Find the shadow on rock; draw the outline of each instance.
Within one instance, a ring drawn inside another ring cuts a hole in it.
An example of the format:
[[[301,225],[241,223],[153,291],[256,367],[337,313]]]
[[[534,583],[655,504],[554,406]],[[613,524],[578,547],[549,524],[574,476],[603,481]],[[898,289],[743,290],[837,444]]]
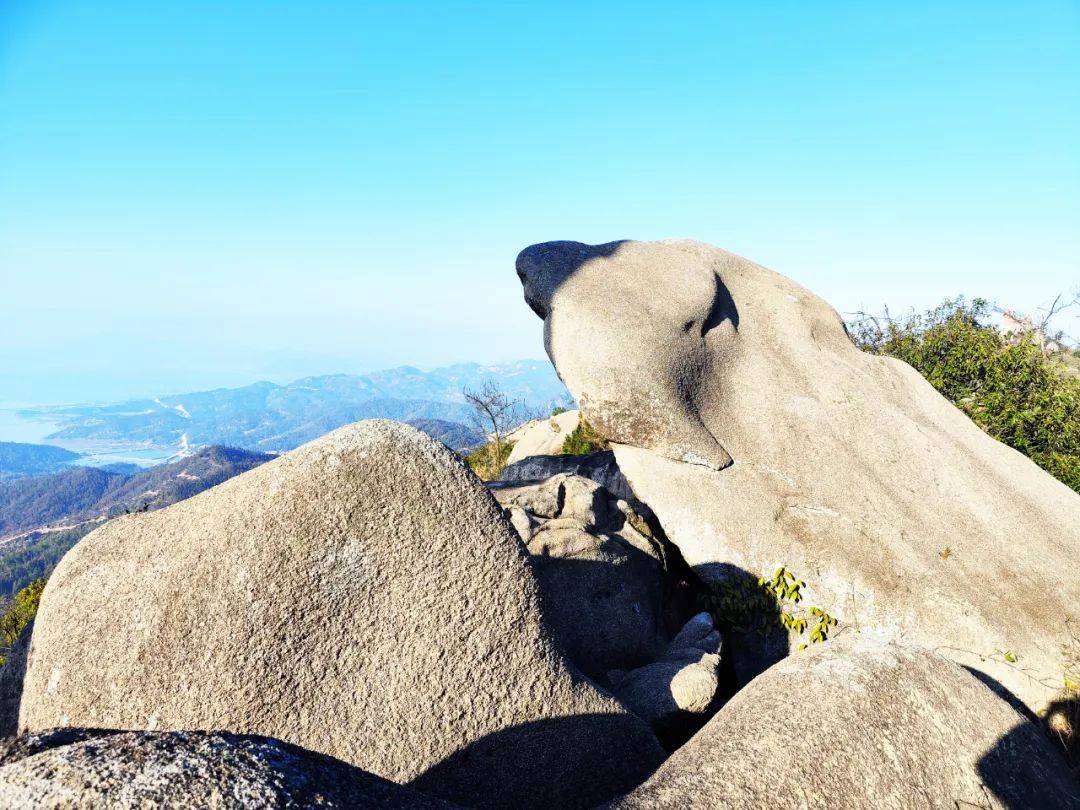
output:
[[[268,737],[212,731],[126,732],[107,729],[57,729],[6,741],[0,748],[0,807],[206,807],[226,805],[237,808],[288,807],[352,808],[369,807],[435,810],[451,806],[337,759]]]
[[[963,666],[971,675],[994,691],[999,697],[1007,703],[1016,711],[1028,720],[1034,723],[1040,722],[1038,716],[1018,697],[1010,690],[990,675],[970,666]]]
[[[1046,710],[1043,721],[1053,740],[1061,746],[1072,769],[1080,781],[1080,693],[1073,691],[1068,696],[1052,702]]]
[[[15,735],[18,730],[19,713],[29,648],[33,632],[34,623],[32,619],[23,629],[8,654],[6,662],[0,669],[0,738]]]
[[[589,245],[572,241],[554,241],[531,246],[520,253],[516,262],[516,272],[525,289],[526,304],[542,319],[547,316],[547,303],[557,289],[576,273],[585,262],[598,257],[612,256],[627,240],[618,241],[597,245]],[[538,272],[543,267],[544,273]]]
[[[1059,806],[1080,807],[1080,783],[1074,768],[1070,782],[1067,767],[1054,767],[1055,752],[1047,751],[1044,757],[1033,757],[1031,751],[1053,748],[1047,742],[1044,729],[1024,718],[997,741],[978,761],[977,769],[985,789],[995,801],[987,801],[987,807],[1002,807],[1011,810],[1031,810],[1049,806],[1042,797],[1053,786],[1064,796],[1071,789],[1071,803]]]
[[[571,771],[580,751],[596,747],[603,740],[619,733],[621,723],[627,736],[639,734],[637,718],[614,715],[582,715],[576,717],[556,718],[522,724],[496,732],[471,743],[410,781],[407,786],[423,793],[436,785],[441,796],[450,801],[471,806],[516,808],[538,806],[529,788],[530,781],[514,778],[523,763],[545,761],[539,753],[560,750],[565,752],[563,759],[566,768]],[[593,807],[635,787],[642,781],[640,764],[613,756],[591,784],[572,783],[563,779],[558,769],[549,766],[557,760],[547,757],[549,770],[544,776],[551,788],[547,796],[548,806],[568,809]]]
[[[532,563],[541,582],[541,603],[544,617],[567,656],[589,677],[605,685],[605,674],[612,669],[630,669],[650,663],[663,653],[666,643],[663,634],[663,582],[655,560],[640,550],[622,543],[618,537],[598,539],[596,547],[586,549],[589,554],[607,559],[578,559],[568,556],[534,556]],[[589,536],[580,530],[575,530],[576,536]]]
[[[711,563],[697,568],[702,605],[712,613],[723,636],[724,650],[721,672],[721,696],[728,698],[770,667],[787,657],[791,651],[790,636],[780,619],[781,605],[761,588],[758,575],[728,563]]]
[[[1026,808],[1032,806],[1028,799],[1033,781],[1040,782],[1057,776],[1039,772],[1036,762],[1036,774],[1024,773],[1022,779],[1017,766],[1018,758],[1031,750],[1045,734],[1060,750],[1078,778],[1076,785],[1076,803],[1080,808],[1080,761],[1077,757],[1076,727],[1080,714],[1080,699],[1071,696],[1051,703],[1040,718],[1012,692],[993,677],[972,667],[965,666],[964,669],[990,689],[1025,719],[996,742],[979,761],[978,769],[988,791],[1000,805],[1009,808]]]

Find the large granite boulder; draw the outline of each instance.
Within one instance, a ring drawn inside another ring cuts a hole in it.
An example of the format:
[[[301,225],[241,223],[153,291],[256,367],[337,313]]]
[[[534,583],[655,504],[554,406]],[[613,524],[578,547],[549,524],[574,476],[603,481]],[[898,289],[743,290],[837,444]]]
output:
[[[540,584],[544,613],[552,632],[573,662],[590,677],[605,684],[608,670],[634,668],[657,659],[666,645],[664,602],[666,579],[664,551],[659,539],[651,536],[647,523],[634,509],[589,478],[563,473],[535,483],[489,485],[498,501],[503,504],[533,558],[533,567]]]
[[[474,806],[588,806],[637,784],[663,755],[648,726],[587,680],[566,661],[546,626],[528,553],[486,489],[452,452],[413,428],[391,422],[369,420],[340,430],[166,510],[117,518],[84,538],[56,567],[41,599],[23,686],[20,727],[34,731],[63,725],[152,730],[207,729],[269,736],[332,756],[396,782],[412,780],[426,793]]]
[[[562,241],[529,247],[516,262],[529,305],[543,318],[547,352],[590,423],[613,441],[619,468],[700,577],[722,587],[730,570],[741,569],[756,578],[782,565],[807,582],[802,597],[853,627],[894,631],[984,673],[1035,709],[1046,703],[1062,683],[1065,622],[1080,602],[1075,550],[1080,539],[1080,497],[1021,454],[991,439],[904,363],[862,353],[848,339],[841,318],[828,304],[799,285],[739,256],[693,241],[617,242],[598,246]]]
[[[713,364],[703,338],[712,332],[731,333],[738,328],[738,316],[715,271],[705,263],[658,264],[653,256],[637,248],[641,243],[616,242],[590,246],[575,242],[552,242],[527,247],[517,258],[517,273],[523,284],[527,303],[545,321],[544,342],[559,374],[580,405],[582,413],[597,432],[612,441],[649,447],[671,458],[719,469],[732,463],[728,453],[704,423],[693,396]],[[683,319],[678,324],[666,323],[669,310]],[[621,288],[626,282],[635,285],[630,291]],[[663,323],[653,323],[658,314]]]
[[[1063,808],[1080,806],[1080,788],[1065,762],[1039,728],[1020,715],[968,672],[930,651],[853,634],[812,648],[776,664],[738,693],[685,745],[673,754],[647,782],[611,805],[617,808],[847,808]]]
[[[350,808],[369,807],[434,810],[453,806],[375,776],[340,761],[269,738],[213,732],[138,732],[118,733],[68,730],[27,736],[0,750],[0,805],[5,807],[64,808],[78,807],[141,808],[154,807],[301,808]]]
[[[579,421],[579,410],[568,410],[545,419],[534,420],[508,437],[514,443],[506,463],[511,464],[532,456],[559,454],[567,437],[577,428]]]
[[[616,695],[634,712],[651,723],[662,741],[672,749],[684,743],[715,710],[720,683],[721,637],[709,613],[700,613],[691,618],[669,644],[660,659],[629,671],[615,670],[608,673],[608,681]]]

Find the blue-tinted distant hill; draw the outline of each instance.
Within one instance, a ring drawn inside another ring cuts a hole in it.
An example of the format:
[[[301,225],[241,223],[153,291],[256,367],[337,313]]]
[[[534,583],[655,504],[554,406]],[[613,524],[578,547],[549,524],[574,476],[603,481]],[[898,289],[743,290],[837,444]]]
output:
[[[155,510],[185,499],[269,460],[273,456],[225,447],[209,447],[181,460],[129,475],[95,468],[75,466],[63,472],[0,482],[0,602],[34,579],[48,574],[59,559],[75,542],[105,520],[125,512]]]
[[[408,366],[362,375],[331,375],[305,378],[286,385],[262,382],[239,388],[213,390],[107,405],[77,406],[32,411],[62,425],[49,440],[139,442],[166,448],[181,445],[225,445],[263,452],[284,452],[345,424],[367,418],[386,418],[423,424],[440,419],[439,437],[448,443],[474,443],[475,434],[466,436],[463,424],[470,414],[461,392],[463,387],[477,388],[492,379],[508,396],[539,412],[548,413],[553,406],[570,404],[570,396],[547,361],[528,360],[495,365],[461,364],[425,372]]]
[[[437,440],[456,450],[465,450],[484,443],[488,438],[474,429],[461,423],[436,419],[415,419],[407,421],[407,423]]]
[[[80,458],[80,454],[56,446],[11,442],[0,442],[0,480],[46,474],[66,469],[71,463]]]

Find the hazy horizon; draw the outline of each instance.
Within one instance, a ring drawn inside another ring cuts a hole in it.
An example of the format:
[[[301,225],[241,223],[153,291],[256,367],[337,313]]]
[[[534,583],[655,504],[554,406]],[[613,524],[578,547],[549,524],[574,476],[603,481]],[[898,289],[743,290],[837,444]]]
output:
[[[692,237],[725,247],[797,280],[841,311],[928,308],[954,295],[981,296],[1028,313],[1080,285],[1080,98],[1080,7],[1070,2],[781,5],[765,7],[549,3],[542,7],[250,2],[215,4],[63,1],[4,3],[0,22],[0,402],[104,401],[330,373],[360,373],[407,364],[428,368],[459,362],[543,358],[540,323],[523,303],[512,261],[520,249],[539,240]],[[1077,307],[1059,325],[1080,333]]]
[[[268,375],[251,378],[236,375],[236,382],[154,390],[132,389],[134,393],[124,393],[118,396],[75,399],[55,398],[37,401],[20,401],[0,399],[0,411],[13,411],[72,406],[117,404],[125,401],[161,397],[170,397],[216,390],[229,390],[265,383],[285,386],[305,379],[339,375],[359,376],[411,367],[425,373],[454,366],[473,364],[483,367],[508,365],[519,362],[540,362],[551,365],[547,356],[540,358],[530,358],[524,357],[501,361],[467,360],[435,365],[424,365],[405,362],[383,367],[359,370],[328,370],[311,373]],[[113,390],[121,392],[127,389],[120,387]],[[133,381],[126,384],[133,386],[139,385]],[[5,439],[0,429],[0,441]],[[557,374],[552,366],[552,375]]]

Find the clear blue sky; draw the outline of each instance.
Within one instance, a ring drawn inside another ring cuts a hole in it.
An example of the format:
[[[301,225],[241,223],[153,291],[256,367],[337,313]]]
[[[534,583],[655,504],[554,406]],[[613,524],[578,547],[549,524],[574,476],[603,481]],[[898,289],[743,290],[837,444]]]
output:
[[[1029,310],[1080,282],[1080,2],[495,3],[3,1],[0,14],[0,402],[102,399],[325,372],[542,356],[539,321],[523,306],[512,263],[518,249],[539,240],[696,237],[739,252],[809,285],[840,309],[928,306],[961,291]]]

